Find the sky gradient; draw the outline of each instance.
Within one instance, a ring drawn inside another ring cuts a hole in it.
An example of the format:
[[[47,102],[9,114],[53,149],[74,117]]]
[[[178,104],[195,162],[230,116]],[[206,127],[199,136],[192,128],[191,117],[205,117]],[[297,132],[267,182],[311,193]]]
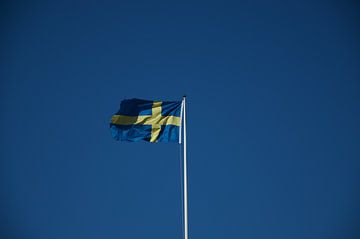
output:
[[[116,112],[122,99],[135,98],[154,100],[180,100],[183,94],[187,95],[189,207],[189,239],[217,239],[230,238],[253,239],[313,239],[360,239],[360,43],[360,5],[354,1],[194,1],[189,2],[153,1],[10,1],[1,3],[0,74],[0,237],[6,239],[121,238],[132,239],[182,239],[181,209],[180,148],[176,143],[123,143],[112,140],[109,127],[111,115]]]

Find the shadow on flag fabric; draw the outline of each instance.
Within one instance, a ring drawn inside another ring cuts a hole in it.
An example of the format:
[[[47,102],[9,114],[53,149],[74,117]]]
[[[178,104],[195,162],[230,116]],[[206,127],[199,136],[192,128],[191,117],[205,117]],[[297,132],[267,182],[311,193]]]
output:
[[[122,141],[136,142],[141,140],[149,142],[179,142],[179,133],[181,121],[180,115],[181,113],[181,101],[154,101],[138,99],[126,99],[121,102],[119,111],[114,115],[112,117],[110,125],[112,136],[115,140]]]

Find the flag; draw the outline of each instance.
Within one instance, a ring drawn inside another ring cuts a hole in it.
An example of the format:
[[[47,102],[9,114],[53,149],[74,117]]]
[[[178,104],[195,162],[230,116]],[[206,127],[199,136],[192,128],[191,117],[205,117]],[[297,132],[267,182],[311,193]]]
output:
[[[135,142],[141,140],[151,142],[179,142],[179,131],[181,123],[180,112],[181,114],[181,101],[154,101],[138,99],[126,99],[121,102],[119,111],[114,115],[112,116],[110,125],[112,136],[115,140]]]

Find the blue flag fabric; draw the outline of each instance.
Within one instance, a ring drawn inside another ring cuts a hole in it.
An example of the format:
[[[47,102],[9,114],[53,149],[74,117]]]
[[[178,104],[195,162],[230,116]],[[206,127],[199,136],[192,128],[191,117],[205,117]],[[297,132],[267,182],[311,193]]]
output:
[[[115,140],[134,142],[141,140],[151,142],[179,142],[179,130],[181,122],[180,114],[181,112],[181,101],[154,101],[138,99],[126,99],[121,102],[119,111],[114,115],[112,117],[110,125],[112,135]]]

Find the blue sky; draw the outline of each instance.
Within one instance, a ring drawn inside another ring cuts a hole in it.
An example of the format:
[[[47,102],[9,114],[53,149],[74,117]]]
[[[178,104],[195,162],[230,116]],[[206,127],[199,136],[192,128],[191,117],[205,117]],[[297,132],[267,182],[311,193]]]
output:
[[[298,239],[359,238],[360,205],[360,126],[360,47],[359,4],[354,1],[259,1],[178,2],[164,1],[41,1],[7,2],[1,4],[0,113],[0,207],[1,239],[85,238],[182,239],[179,144],[121,143],[110,138],[109,123],[111,115],[117,111],[121,100],[133,97],[154,100],[180,100],[184,93],[188,96],[189,238]]]

